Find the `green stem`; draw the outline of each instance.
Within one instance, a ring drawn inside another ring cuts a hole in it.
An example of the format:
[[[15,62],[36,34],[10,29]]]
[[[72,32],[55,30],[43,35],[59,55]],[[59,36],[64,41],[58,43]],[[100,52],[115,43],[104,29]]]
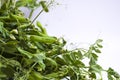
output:
[[[34,11],[34,9],[32,9],[29,15],[29,18],[30,20]]]
[[[39,16],[44,10],[45,9],[42,9],[33,20],[30,25],[33,24],[33,23]],[[49,7],[50,5],[50,3],[51,5],[53,1],[52,1],[45,7]]]

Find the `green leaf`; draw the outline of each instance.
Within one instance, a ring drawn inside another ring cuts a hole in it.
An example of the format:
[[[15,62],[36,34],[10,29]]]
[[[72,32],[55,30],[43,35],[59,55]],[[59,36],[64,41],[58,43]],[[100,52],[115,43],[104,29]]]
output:
[[[103,71],[103,69],[100,65],[96,64],[95,65],[91,65],[90,67],[90,71],[94,72],[95,74],[96,72],[101,74],[101,71]]]
[[[98,57],[95,53],[92,53],[91,55],[94,60],[97,61]]]
[[[76,59],[76,53],[75,52],[71,52],[70,55],[73,61],[77,60]]]
[[[96,54],[97,53],[101,53],[101,52],[99,49],[95,49]]]
[[[53,37],[48,35],[45,28],[44,28],[40,22],[37,22],[35,26],[33,23],[34,21],[43,11],[48,12],[48,7],[54,0],[47,1],[45,0],[0,0],[1,4],[0,9],[0,56],[0,80],[7,80],[10,78],[12,78],[16,80],[61,80],[65,78],[69,78],[71,80],[97,80],[99,75],[102,76],[101,73],[103,70],[101,66],[97,64],[98,57],[97,53],[101,53],[100,49],[104,46],[101,45],[102,40],[98,39],[94,44],[90,45],[89,49],[77,48],[74,50],[69,50],[65,48],[66,41],[62,38],[58,39],[57,37]],[[115,71],[111,68],[110,68],[106,71],[108,74],[108,79],[111,80],[120,80],[120,75]],[[30,13],[29,18],[25,18],[23,12],[19,10],[19,7],[24,7],[29,9]],[[30,18],[35,9],[39,7],[40,5],[41,9],[39,13],[32,22]],[[87,57],[86,66],[84,63],[84,59],[86,60]],[[99,79],[100,80],[103,78]]]
[[[101,53],[101,52],[97,46],[92,46],[92,50],[93,50],[97,53]]]
[[[86,57],[90,59],[91,58],[91,54],[92,52],[93,51],[89,50],[83,55]]]
[[[107,75],[108,79],[109,80],[114,80],[113,76],[109,74]]]
[[[99,39],[95,42],[98,43],[100,43],[104,40],[100,39]]]
[[[93,53],[90,53],[88,52],[84,55],[90,59],[90,63],[91,65],[91,61],[93,65],[95,61],[96,62],[98,58],[97,54]]]
[[[70,53],[72,58],[74,57],[75,60],[75,58],[78,59],[82,59],[83,57],[82,53],[79,49],[78,51],[75,51]]]
[[[108,74],[108,78],[113,76],[117,79],[120,79],[120,75],[115,71],[113,70],[115,69],[110,68],[107,70]]]
[[[47,59],[46,58],[44,53],[36,53],[38,54],[33,54],[33,56],[32,60],[37,63],[38,63],[40,67],[39,68],[40,72],[41,71],[45,69],[45,65],[43,61],[43,60]]]
[[[93,65],[96,64],[96,60],[93,58],[91,58],[89,62],[89,65]]]
[[[72,64],[73,62],[71,58],[69,53],[66,53],[62,55],[64,59],[64,61],[68,64]]]
[[[92,72],[89,76],[90,77],[96,79],[96,74]]]
[[[82,61],[78,60],[77,59],[74,63],[75,66],[84,67],[85,67],[85,65]]]
[[[102,48],[104,47],[100,44],[98,44],[96,45],[100,48]]]

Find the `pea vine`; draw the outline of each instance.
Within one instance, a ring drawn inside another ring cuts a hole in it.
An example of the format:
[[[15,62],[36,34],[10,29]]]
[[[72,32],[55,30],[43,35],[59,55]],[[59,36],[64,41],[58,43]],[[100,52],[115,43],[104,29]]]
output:
[[[104,80],[103,75],[102,77],[102,72],[106,72],[108,79],[109,80],[120,80],[120,75],[115,71],[111,67],[106,70],[104,69],[97,63],[98,57],[101,52],[101,48],[103,47],[101,44],[102,40],[100,39],[96,40],[95,44],[90,44],[89,49],[85,49],[79,48],[73,50],[69,50],[63,47],[65,46],[67,42],[62,38],[58,38],[54,36],[50,36],[47,32],[45,28],[43,27],[39,21],[36,21],[36,25],[32,24],[36,19],[43,11],[47,12],[49,11],[48,6],[54,1],[45,1],[39,0],[41,1],[33,0],[0,0],[0,80],[63,80],[61,79],[70,80]],[[40,12],[33,21],[30,20],[30,16],[31,17],[34,10],[39,7],[43,7],[42,8]],[[31,10],[29,18],[26,18],[21,10],[19,8],[21,7],[25,7]],[[88,58],[88,64],[85,64],[83,60]]]

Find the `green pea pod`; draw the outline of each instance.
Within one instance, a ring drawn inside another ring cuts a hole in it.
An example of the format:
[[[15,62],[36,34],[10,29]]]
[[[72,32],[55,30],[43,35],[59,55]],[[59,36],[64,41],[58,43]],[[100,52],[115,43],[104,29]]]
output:
[[[9,16],[0,16],[0,20],[6,20],[10,19]]]
[[[22,24],[24,25],[20,25],[19,27],[25,29],[23,28],[27,28],[27,27],[31,25],[29,24]]]
[[[44,43],[51,43],[49,44],[56,42],[56,38],[54,37],[48,37],[50,36],[46,37],[48,36],[44,37],[33,35],[31,35],[30,38],[31,41],[34,41]]]
[[[44,34],[37,30],[29,30],[25,32],[29,35],[33,35],[44,36],[42,37],[48,36]]]
[[[15,19],[19,21],[20,22],[29,22],[29,20],[23,16],[13,15],[15,14],[10,14],[10,18],[13,19]]]
[[[41,1],[40,3],[44,11],[47,12],[49,11],[45,3],[45,1]]]
[[[28,58],[32,58],[33,57],[32,53],[29,52],[24,50],[19,47],[17,48],[20,53],[27,56]]]
[[[37,30],[36,29],[36,33],[37,35],[45,37],[49,35],[44,34]]]
[[[44,47],[38,42],[34,42],[34,44],[39,48],[37,49],[44,50]]]
[[[9,32],[13,34],[18,34],[18,30],[16,29],[14,29]]]
[[[43,27],[39,21],[37,21],[36,25],[37,23],[37,25],[40,29],[42,33],[47,35],[47,32],[45,28],[43,28]]]
[[[33,71],[32,71],[30,75],[28,80],[43,80],[44,78],[40,73]]]
[[[52,59],[47,57],[45,60],[47,63],[46,65],[51,65],[52,68],[55,68],[53,67],[57,68],[57,64],[55,60]]]
[[[59,57],[56,57],[56,62],[61,65],[66,65],[66,64],[65,60],[61,57],[57,56]]]

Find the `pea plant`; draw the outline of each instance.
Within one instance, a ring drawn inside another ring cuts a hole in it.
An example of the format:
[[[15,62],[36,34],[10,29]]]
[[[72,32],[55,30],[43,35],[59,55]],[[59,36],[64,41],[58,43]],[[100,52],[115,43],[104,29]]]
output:
[[[120,80],[120,75],[115,71],[111,67],[106,70],[104,69],[97,63],[98,57],[101,52],[101,48],[103,47],[101,44],[102,40],[100,39],[96,40],[96,42],[90,45],[89,49],[77,48],[73,50],[66,49],[64,46],[66,45],[67,41],[66,42],[64,38],[58,38],[54,36],[50,36],[47,32],[46,30],[39,21],[36,21],[36,25],[32,23],[36,20],[36,19],[43,11],[47,12],[49,11],[48,6],[54,1],[47,1],[39,0],[41,1],[33,0],[0,0],[0,80],[64,80],[62,79],[69,80],[104,80],[102,73],[103,72],[107,73],[108,80]],[[25,7],[31,10],[30,15],[27,19],[19,8],[21,7]],[[33,21],[30,20],[30,16],[31,17],[34,10],[39,7],[41,7],[41,11],[40,12]],[[89,62],[83,63],[86,58]]]

